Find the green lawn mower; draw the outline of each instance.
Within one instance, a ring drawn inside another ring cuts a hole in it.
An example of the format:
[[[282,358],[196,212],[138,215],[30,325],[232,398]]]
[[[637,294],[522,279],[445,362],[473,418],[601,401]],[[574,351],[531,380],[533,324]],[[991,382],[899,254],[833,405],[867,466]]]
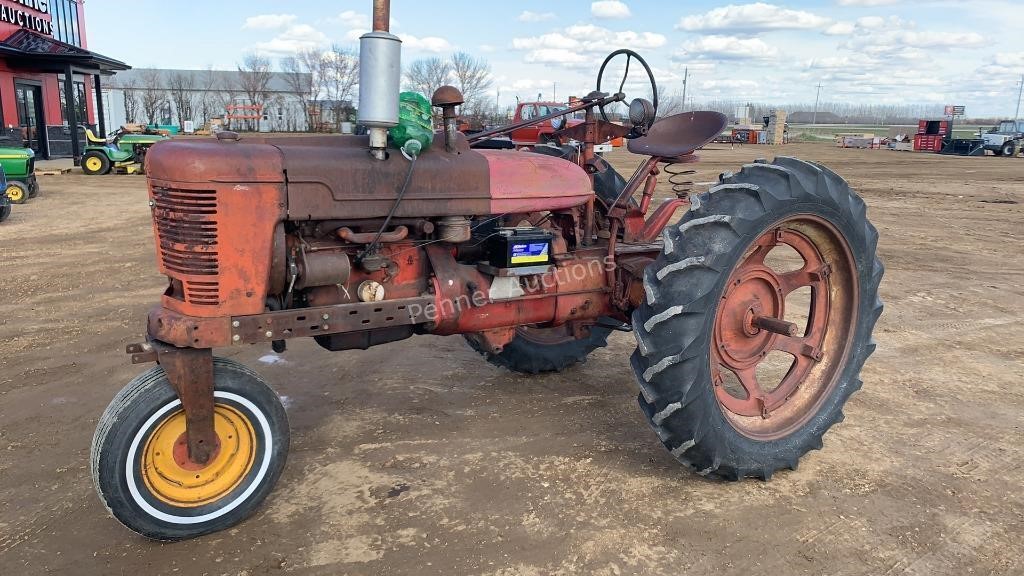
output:
[[[6,182],[3,187],[4,195],[12,204],[21,204],[38,195],[39,189],[34,170],[35,154],[33,150],[28,148],[0,147],[0,164],[6,176]]]
[[[114,170],[120,173],[129,173],[144,172],[145,154],[152,145],[168,138],[162,134],[150,133],[132,133],[119,129],[105,139],[97,137],[91,130],[86,129],[87,144],[81,162],[83,173],[87,175],[101,175],[106,174]]]
[[[7,194],[0,194],[0,222],[2,222],[8,218],[12,210],[10,201],[6,195]],[[0,166],[0,185],[6,186],[6,177],[5,179],[2,166]]]

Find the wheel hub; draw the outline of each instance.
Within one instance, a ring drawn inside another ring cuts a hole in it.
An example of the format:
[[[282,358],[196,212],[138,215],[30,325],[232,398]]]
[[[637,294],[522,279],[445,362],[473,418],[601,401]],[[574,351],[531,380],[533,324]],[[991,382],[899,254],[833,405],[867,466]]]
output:
[[[772,342],[774,334],[756,325],[756,320],[761,317],[782,318],[785,305],[777,275],[770,268],[755,265],[737,269],[723,296],[715,326],[715,336],[724,365],[731,369],[742,369],[754,365],[764,357]]]
[[[180,411],[170,416],[155,428],[143,451],[142,477],[150,492],[159,499],[171,505],[182,507],[195,507],[215,501],[228,494],[238,486],[251,470],[255,459],[256,437],[252,424],[242,413],[230,406],[217,404],[214,410],[214,428],[216,435],[216,444],[207,463],[202,464],[189,460],[184,411]]]

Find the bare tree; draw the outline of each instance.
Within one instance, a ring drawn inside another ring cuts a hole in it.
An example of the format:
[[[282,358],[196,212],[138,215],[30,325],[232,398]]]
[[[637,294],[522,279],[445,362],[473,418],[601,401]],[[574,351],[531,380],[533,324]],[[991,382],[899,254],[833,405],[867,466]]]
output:
[[[139,105],[137,87],[135,80],[130,77],[128,79],[118,82],[120,88],[122,93],[125,118],[126,123],[136,123],[139,110]]]
[[[299,62],[299,67],[310,74],[309,91],[309,98],[305,108],[309,130],[316,131],[321,115],[321,108],[320,101],[323,96],[326,87],[328,68],[327,59],[324,52],[318,49],[307,49],[299,52],[296,57]],[[355,62],[358,66],[358,57]]]
[[[217,108],[217,101],[214,95],[214,89],[216,82],[216,77],[211,65],[198,76],[198,82],[197,89],[199,93],[198,100],[198,105],[203,125],[207,123],[214,114],[213,113]],[[219,109],[223,110],[223,106]]]
[[[297,55],[283,58],[280,63],[283,77],[291,92],[299,101],[303,108],[306,117],[308,129],[312,129],[314,123],[313,78],[314,74],[308,65],[312,65],[319,69],[320,56],[319,52],[313,51],[316,56],[307,59]]]
[[[359,57],[353,50],[334,44],[323,57],[325,94],[330,104],[332,119],[337,129],[340,130],[340,125],[352,111],[352,97],[354,89],[358,85],[359,71]]]
[[[141,71],[140,77],[141,101],[143,114],[148,124],[152,125],[157,124],[158,117],[167,101],[166,92],[163,86],[162,76],[159,70],[151,69],[146,69]]]
[[[451,71],[457,86],[463,94],[464,100],[470,108],[480,108],[476,101],[481,99],[492,84],[490,76],[490,65],[485,59],[476,57],[464,52],[457,52],[451,56]]]
[[[255,128],[258,132],[260,126],[260,118],[262,109],[268,98],[268,87],[271,77],[271,64],[268,58],[252,53],[245,56],[242,62],[237,66],[239,74],[239,87],[248,99],[250,104],[257,107]]]
[[[452,70],[452,66],[450,62],[438,56],[414,61],[405,71],[405,79],[407,88],[422,93],[429,99],[437,88],[448,83]]]
[[[195,100],[195,81],[193,75],[188,72],[175,72],[168,77],[168,86],[171,98],[177,111],[179,123],[183,128],[185,121],[193,120],[193,111]]]

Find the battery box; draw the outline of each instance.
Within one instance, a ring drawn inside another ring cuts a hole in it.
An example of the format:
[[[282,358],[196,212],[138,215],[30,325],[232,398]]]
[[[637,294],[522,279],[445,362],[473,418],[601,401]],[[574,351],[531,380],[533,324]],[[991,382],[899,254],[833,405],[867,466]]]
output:
[[[516,227],[514,228],[498,228],[495,234],[488,239],[487,248],[487,253],[490,266],[497,268],[512,268],[528,266],[542,266],[552,264],[551,249],[552,233],[541,228],[531,227]]]

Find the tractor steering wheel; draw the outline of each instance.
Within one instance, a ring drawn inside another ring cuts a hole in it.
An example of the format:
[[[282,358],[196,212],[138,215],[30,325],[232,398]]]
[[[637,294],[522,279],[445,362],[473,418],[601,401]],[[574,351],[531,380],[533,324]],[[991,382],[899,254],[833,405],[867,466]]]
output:
[[[630,103],[630,116],[632,121],[642,117],[643,126],[634,126],[629,137],[640,137],[653,125],[656,116],[658,105],[658,92],[656,82],[650,67],[644,59],[633,50],[625,49],[619,49],[609,54],[603,62],[598,73],[596,90],[600,93],[602,84],[603,75],[606,67],[612,59],[621,54],[625,54],[627,58],[623,77],[618,88],[618,93],[621,93],[628,76],[631,58],[637,59],[646,71],[652,90],[653,103],[639,98]],[[608,122],[608,117],[602,104],[599,109],[603,121]],[[636,112],[642,112],[645,114],[634,116],[636,106]]]

